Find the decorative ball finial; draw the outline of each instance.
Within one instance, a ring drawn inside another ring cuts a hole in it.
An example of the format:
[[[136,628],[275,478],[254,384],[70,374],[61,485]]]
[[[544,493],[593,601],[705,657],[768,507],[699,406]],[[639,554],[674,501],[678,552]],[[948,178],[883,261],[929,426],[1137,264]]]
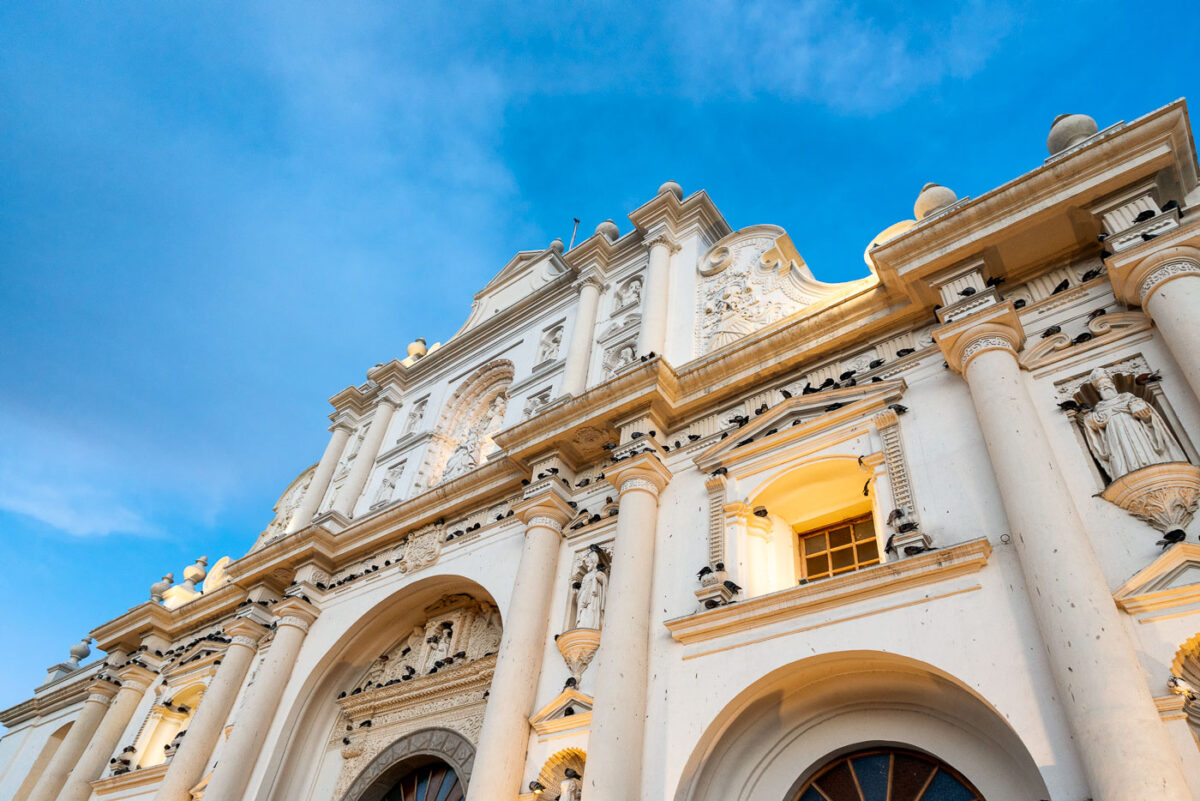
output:
[[[935,183],[927,183],[923,187],[914,204],[914,214],[918,220],[922,220],[935,212],[952,204],[958,200],[956,195],[951,189]]]
[[[557,253],[562,253],[564,249],[564,244],[561,238],[556,238],[549,244],[549,249]]]
[[[676,181],[667,181],[659,187],[657,194],[661,195],[668,192],[675,195],[677,198],[682,199],[683,195],[682,187]]]
[[[207,565],[208,561],[206,556],[201,556],[194,564],[184,569],[183,573],[185,584],[189,590],[195,590],[195,585],[203,581],[207,573]]]
[[[1082,114],[1065,114],[1057,116],[1052,124],[1047,141],[1047,147],[1050,154],[1055,155],[1080,143],[1098,132],[1098,126],[1095,120],[1089,116]]]
[[[150,588],[150,600],[159,604],[163,601],[164,593],[174,585],[174,574],[169,572],[163,576],[161,580],[152,584]]]
[[[84,637],[80,643],[75,645],[69,649],[70,658],[69,663],[74,667],[78,667],[81,661],[85,659],[92,653],[89,645],[93,639],[89,637]]]
[[[602,235],[611,240],[615,240],[619,238],[620,234],[618,226],[614,223],[612,219],[608,219],[597,226],[594,233]]]
[[[416,359],[418,359],[426,355],[428,351],[426,340],[422,337],[419,337],[407,346],[407,355]]]

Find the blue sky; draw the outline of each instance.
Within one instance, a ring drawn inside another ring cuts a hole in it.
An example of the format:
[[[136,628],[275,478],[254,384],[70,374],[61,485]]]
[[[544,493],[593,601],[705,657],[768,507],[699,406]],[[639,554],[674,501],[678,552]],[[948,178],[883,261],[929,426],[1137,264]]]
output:
[[[893,3],[795,2],[580,4],[35,3],[18,0],[0,5],[0,535],[6,550],[0,578],[0,708],[19,702],[85,632],[146,598],[150,583],[200,556],[242,555],[266,524],[278,494],[325,447],[327,398],[419,336],[444,341],[465,319],[472,295],[517,251],[568,238],[576,215],[585,234],[610,216],[627,232],[626,215],[669,179],[709,192],[734,228],[766,221],[785,226],[819,279],[840,280],[865,275],[861,252],[876,232],[910,215],[913,198],[926,180],[975,196],[1041,164],[1049,123],[1059,112],[1089,112],[1103,126],[1138,116],[1197,89],[1196,68],[1178,57],[1193,53],[1199,13],[1185,2],[1156,14],[1131,3],[927,2],[905,9]]]

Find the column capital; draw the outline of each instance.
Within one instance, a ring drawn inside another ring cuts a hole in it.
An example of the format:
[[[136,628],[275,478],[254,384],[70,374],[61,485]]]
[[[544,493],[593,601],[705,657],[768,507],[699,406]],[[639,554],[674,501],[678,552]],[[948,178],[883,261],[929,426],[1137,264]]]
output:
[[[267,631],[267,627],[247,617],[238,617],[225,627],[225,631],[232,639],[232,644],[238,644],[253,648],[257,648],[258,643]]]
[[[272,611],[275,616],[278,626],[294,626],[305,633],[321,612],[317,607],[301,598],[293,596],[284,599],[274,606]]]
[[[631,490],[642,490],[650,492],[657,497],[669,482],[673,475],[654,452],[642,452],[605,469],[605,479],[622,495]]]
[[[333,421],[328,430],[332,432],[342,431],[348,434],[352,433],[356,426],[356,421],[347,413],[341,413]]]
[[[580,272],[573,285],[578,292],[588,285],[599,290],[604,288],[604,281],[600,274],[599,270],[593,267],[588,267]]]
[[[1107,270],[1115,296],[1126,304],[1144,306],[1154,292],[1171,280],[1188,275],[1200,277],[1200,248],[1196,244],[1184,244],[1159,250],[1139,260],[1109,259]]]
[[[122,687],[131,687],[144,692],[158,675],[146,668],[136,664],[129,664],[122,667],[116,672]]]
[[[98,678],[87,687],[88,696],[88,700],[95,700],[101,703],[106,704],[115,696],[120,688],[110,680],[103,678]]]
[[[528,526],[541,525],[561,531],[563,527],[576,513],[569,504],[556,484],[550,484],[542,491],[524,499],[512,507],[514,514]]]
[[[933,336],[951,368],[960,374],[964,373],[969,362],[978,354],[990,350],[1007,350],[1016,355],[1024,344],[1025,336],[1014,305],[1010,301],[946,325],[934,331]]]
[[[386,403],[394,407],[400,405],[402,398],[402,390],[394,384],[389,383],[381,386],[377,392],[377,403]]]
[[[668,232],[660,230],[646,237],[644,241],[648,249],[659,245],[665,246],[670,254],[674,254],[682,248]]]

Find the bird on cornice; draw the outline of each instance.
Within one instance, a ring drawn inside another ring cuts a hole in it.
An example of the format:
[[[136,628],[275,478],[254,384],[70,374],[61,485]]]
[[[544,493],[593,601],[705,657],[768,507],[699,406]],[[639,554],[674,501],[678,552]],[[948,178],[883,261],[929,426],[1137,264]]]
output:
[[[1164,551],[1171,546],[1184,541],[1186,538],[1186,532],[1181,529],[1172,529],[1165,533],[1163,538],[1155,543],[1160,546]]]

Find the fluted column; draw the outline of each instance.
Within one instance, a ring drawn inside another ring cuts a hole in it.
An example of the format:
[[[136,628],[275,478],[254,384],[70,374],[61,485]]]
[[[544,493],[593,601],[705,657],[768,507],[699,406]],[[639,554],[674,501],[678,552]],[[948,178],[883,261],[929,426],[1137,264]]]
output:
[[[1194,393],[1200,398],[1200,247],[1184,245],[1165,249],[1139,261],[1120,262],[1113,259],[1109,271],[1115,294],[1127,304],[1138,305],[1150,316],[1161,333],[1163,341],[1174,357]]]
[[[91,782],[99,779],[118,745],[121,737],[156,674],[140,666],[131,664],[120,669],[118,675],[120,686],[90,741],[74,766],[61,791],[57,797],[58,801],[86,801],[92,794]]]
[[[668,300],[670,277],[669,264],[671,255],[681,249],[666,233],[659,233],[646,240],[650,251],[644,290],[644,296],[637,348],[639,355],[645,355],[652,352],[658,355],[663,353],[667,332]]]
[[[364,488],[372,470],[382,442],[398,401],[390,392],[386,391],[381,394],[369,428],[351,467],[349,474],[337,497],[333,509],[350,518],[355,506]]]
[[[644,728],[646,709],[652,588],[659,494],[672,475],[654,453],[641,453],[606,469],[606,479],[619,489],[619,511],[600,647],[596,657],[595,699],[588,745],[587,769],[584,778],[583,801],[629,801],[640,798]]]
[[[590,273],[581,277],[577,283],[579,294],[579,302],[566,357],[562,389],[563,394],[578,395],[586,389],[587,374],[595,335],[595,327],[600,293],[601,281],[595,273]]]
[[[220,801],[241,801],[245,792],[271,722],[277,712],[280,699],[290,677],[292,669],[309,628],[320,612],[316,607],[300,598],[292,597],[279,602],[273,609],[277,624],[274,638],[253,683],[248,689],[246,701],[234,722],[232,734],[222,750],[222,756],[205,791],[205,797]]]
[[[1109,588],[1039,421],[1039,415],[1023,383],[1016,355],[1024,339],[1015,310],[1010,303],[941,328],[934,334],[948,361],[967,381],[995,474],[1034,612],[1066,716],[1095,798],[1125,801],[1182,801],[1191,797]]]
[[[535,496],[526,500],[515,509],[526,525],[522,554],[504,626],[468,793],[469,801],[512,801],[521,791],[522,772],[528,746],[529,720],[541,671],[563,526],[573,513],[554,484]]]
[[[95,734],[109,707],[110,703],[118,688],[111,682],[101,679],[92,684],[83,707],[29,796],[27,801],[54,801],[65,783],[68,775],[78,761]]]
[[[332,435],[299,506],[286,529],[287,533],[303,528],[311,522],[328,488],[331,478],[352,431],[352,427],[342,418],[331,427]]]
[[[191,801],[190,790],[202,779],[204,770],[221,735],[235,700],[257,651],[258,642],[267,629],[260,624],[243,616],[225,628],[232,639],[222,658],[221,664],[207,689],[188,726],[187,730],[155,796],[155,801]]]

